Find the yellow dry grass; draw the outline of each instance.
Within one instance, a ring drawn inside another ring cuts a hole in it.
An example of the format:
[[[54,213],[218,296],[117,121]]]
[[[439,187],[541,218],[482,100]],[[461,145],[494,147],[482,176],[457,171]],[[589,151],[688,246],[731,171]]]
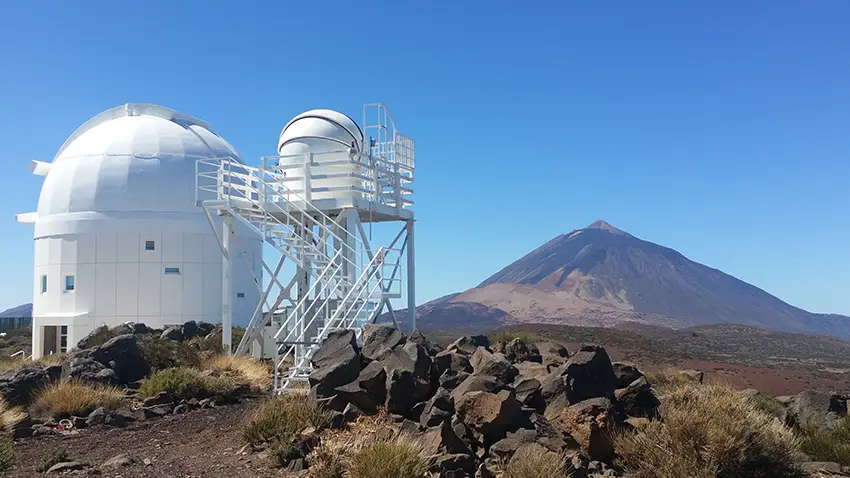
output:
[[[339,478],[341,469],[348,470],[346,476],[353,478],[367,477],[372,478],[392,477],[397,478],[416,478],[424,475],[431,457],[425,456],[421,441],[416,437],[402,431],[389,414],[381,410],[377,415],[360,417],[343,430],[336,430],[323,436],[321,446],[312,452],[309,458],[311,462],[310,473],[311,478]]]
[[[792,432],[737,391],[726,386],[686,383],[671,386],[662,398],[661,420],[649,422],[637,432],[625,433],[615,438],[615,447],[620,457],[620,464],[633,478],[719,478],[741,477],[758,478],[794,478],[803,476],[797,467],[800,456],[797,451],[798,443]]]
[[[7,432],[9,431],[25,417],[24,411],[18,407],[10,407],[4,399],[0,396],[0,430]]]
[[[38,394],[32,408],[33,413],[58,418],[70,416],[85,416],[97,408],[101,407],[110,408],[117,408],[123,403],[124,399],[123,391],[116,387],[73,381],[66,382],[55,382],[41,390]]]
[[[6,358],[0,359],[0,373],[5,372],[18,370],[30,367],[44,367],[56,365],[59,365],[65,357],[63,354],[55,354],[53,355],[49,355],[33,361],[25,358]]]
[[[269,366],[251,357],[228,355],[217,355],[205,361],[201,365],[201,370],[210,370],[222,376],[231,377],[239,381],[243,381],[250,386],[264,391],[272,386],[272,372]]]

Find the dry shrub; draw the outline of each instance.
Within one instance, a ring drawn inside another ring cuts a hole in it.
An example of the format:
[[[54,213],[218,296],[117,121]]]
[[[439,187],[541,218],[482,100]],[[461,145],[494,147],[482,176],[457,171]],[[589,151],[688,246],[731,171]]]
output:
[[[139,394],[145,397],[152,397],[164,391],[177,400],[196,398],[204,398],[217,395],[226,395],[233,392],[238,385],[229,377],[217,377],[205,375],[195,369],[184,367],[176,367],[157,371],[143,382],[139,390]]]
[[[122,405],[124,398],[123,391],[117,387],[74,381],[56,382],[39,391],[31,410],[36,414],[52,416],[57,419],[72,416],[86,416],[97,408],[102,407],[109,409],[117,408]]]
[[[352,453],[349,459],[348,473],[351,478],[422,478],[428,470],[428,461],[423,455],[423,448],[420,442],[406,435],[402,435],[388,441],[378,441],[364,445]]]
[[[286,442],[306,428],[311,427],[321,429],[330,424],[331,414],[309,400],[307,396],[298,394],[284,394],[264,401],[251,415],[243,430],[243,436],[250,444],[273,443]]]
[[[272,383],[272,372],[268,366],[258,361],[251,357],[244,356],[224,355],[217,355],[201,363],[201,370],[210,370],[222,376],[231,377],[235,380],[246,384],[256,389],[265,390],[271,387]]]
[[[394,422],[391,416],[382,409],[376,415],[359,417],[345,429],[336,431],[323,437],[321,446],[308,456],[310,474],[311,478],[339,478],[343,476],[350,478],[358,478],[365,476],[372,478],[380,478],[387,476],[402,478],[423,476],[430,463],[424,452],[421,442],[401,430],[398,423]],[[343,473],[348,469],[348,475]]]
[[[5,475],[15,464],[17,456],[13,440],[9,437],[3,435],[0,439],[0,475]]]
[[[699,385],[699,381],[694,377],[676,370],[669,369],[657,372],[649,372],[645,373],[645,378],[656,391],[660,394],[666,393],[679,387],[690,384]]]
[[[52,355],[48,355],[36,360],[30,360],[26,358],[13,358],[11,357],[0,359],[0,373],[11,371],[15,371],[31,367],[43,368],[48,366],[59,365],[66,356],[63,354],[54,354]]]
[[[0,396],[0,430],[7,432],[11,431],[12,428],[24,419],[25,415],[24,411],[18,407],[9,407],[5,400]]]
[[[801,427],[796,430],[801,440],[800,450],[815,461],[827,461],[834,462],[850,467],[850,417],[846,416],[827,427],[812,424]]]
[[[311,453],[309,460],[310,465],[308,470],[310,478],[343,478],[347,467],[345,459],[340,453],[331,450],[324,446],[320,446]]]
[[[141,353],[153,370],[164,370],[169,368],[184,367],[198,367],[201,362],[201,357],[200,352],[189,344],[160,339],[159,337],[152,335],[136,335],[137,341]]]
[[[781,419],[785,413],[785,406],[775,398],[767,395],[760,394],[750,397],[749,399],[756,408],[769,415]]]
[[[36,467],[36,471],[43,473],[47,472],[50,468],[59,463],[71,461],[71,459],[66,450],[59,448],[61,449],[54,449],[43,452],[40,457]]]
[[[503,478],[569,478],[573,475],[568,472],[568,461],[565,455],[552,452],[540,445],[534,444],[520,448],[503,468]]]
[[[803,476],[795,466],[800,457],[796,450],[798,443],[791,431],[772,417],[761,411],[746,397],[733,389],[717,385],[698,386],[693,384],[686,384],[670,390],[662,399],[662,421],[652,421],[636,433],[625,433],[615,437],[615,448],[620,456],[620,463],[634,478],[735,478],[739,477],[762,478],[778,478]]]

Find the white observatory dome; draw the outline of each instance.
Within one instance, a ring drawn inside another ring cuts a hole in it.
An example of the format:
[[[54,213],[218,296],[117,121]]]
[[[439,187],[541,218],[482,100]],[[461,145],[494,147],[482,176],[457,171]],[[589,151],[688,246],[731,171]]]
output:
[[[78,128],[64,143],[51,163],[33,162],[33,173],[45,176],[36,213],[22,214],[27,224],[34,222],[33,357],[68,351],[97,326],[138,322],[159,329],[193,320],[215,322],[222,320],[225,301],[231,307],[234,324],[247,325],[259,301],[259,291],[254,281],[262,279],[262,239],[242,225],[235,223],[231,239],[240,266],[231,268],[232,295],[223,298],[224,263],[216,230],[222,230],[222,218],[215,216],[208,219],[203,207],[196,202],[196,167],[212,172],[218,165],[197,163],[203,159],[227,159],[242,162],[237,152],[225,140],[211,132],[208,123],[157,105],[127,104],[102,112]]]
[[[351,147],[352,140],[355,144],[355,148],[359,150],[363,139],[363,133],[355,121],[345,114],[336,111],[324,109],[315,109],[300,114],[287,123],[280,134],[278,146],[279,155],[287,155],[308,152],[316,153],[339,150]]]
[[[289,187],[296,196],[313,200],[329,199],[334,200],[350,200],[360,196],[363,189],[362,168],[350,161],[349,149],[360,151],[365,137],[355,121],[343,113],[325,109],[315,109],[300,114],[287,123],[280,134],[278,145],[279,163],[282,174],[290,178]],[[311,178],[309,191],[304,180],[308,174],[304,166],[307,162],[308,154],[313,154],[309,174]]]
[[[75,215],[77,220],[94,219],[119,212],[152,213],[203,213],[195,204],[194,190],[196,159],[227,157],[242,161],[238,154],[230,144],[210,131],[207,123],[160,106],[127,104],[106,111],[94,117],[72,134],[59,150],[45,179],[38,204],[36,237],[39,228],[57,220],[68,219],[67,214]]]

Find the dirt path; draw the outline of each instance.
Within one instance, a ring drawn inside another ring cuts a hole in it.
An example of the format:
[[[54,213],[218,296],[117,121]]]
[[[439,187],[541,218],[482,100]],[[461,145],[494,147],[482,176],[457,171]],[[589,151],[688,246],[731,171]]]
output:
[[[196,410],[182,415],[172,416],[135,423],[125,428],[102,428],[88,429],[62,436],[42,436],[21,440],[18,444],[18,466],[9,475],[16,477],[45,477],[36,471],[40,457],[50,451],[64,449],[72,460],[90,464],[89,470],[76,476],[93,476],[131,478],[144,477],[193,478],[283,477],[285,473],[272,468],[268,461],[257,455],[238,455],[245,442],[241,436],[242,422],[254,404],[243,404],[212,409]],[[136,460],[136,464],[118,469],[100,469],[100,464],[122,452]],[[145,464],[144,460],[150,460],[150,465]]]

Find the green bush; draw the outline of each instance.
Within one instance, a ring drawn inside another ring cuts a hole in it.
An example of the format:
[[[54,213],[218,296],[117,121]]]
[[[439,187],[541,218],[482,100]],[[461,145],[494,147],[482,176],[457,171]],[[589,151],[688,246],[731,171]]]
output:
[[[170,341],[171,340],[163,340],[153,335],[138,335],[137,340],[141,353],[151,366],[152,370],[163,370],[168,368],[181,367],[197,367],[201,364],[202,357],[197,349],[188,344]]]
[[[40,457],[36,469],[36,471],[43,473],[47,472],[51,467],[59,463],[71,461],[67,452],[63,449],[54,449],[44,452]]]
[[[850,467],[850,417],[844,416],[836,423],[828,428],[813,424],[797,428],[796,432],[801,441],[800,449],[814,461],[827,461],[834,462]]]
[[[279,396],[264,401],[252,415],[243,429],[243,436],[250,444],[273,443],[288,443],[296,435],[308,427],[323,428],[330,424],[331,415],[319,406],[312,402],[304,395],[292,393]]]
[[[17,456],[14,445],[14,443],[11,438],[4,436],[0,437],[0,475],[5,475],[15,464]]]
[[[144,381],[139,390],[139,394],[145,397],[155,396],[164,391],[176,400],[195,398],[204,398],[216,395],[226,395],[233,392],[235,385],[232,380],[222,377],[204,376],[198,370],[185,367],[178,367],[155,371],[150,378]]]
[[[368,445],[357,451],[352,455],[348,472],[351,478],[419,478],[424,476],[428,468],[428,463],[422,455],[421,448],[409,440],[398,439],[388,442],[378,442]]]
[[[781,419],[785,414],[785,407],[776,398],[761,394],[749,398],[755,407],[768,415]]]

